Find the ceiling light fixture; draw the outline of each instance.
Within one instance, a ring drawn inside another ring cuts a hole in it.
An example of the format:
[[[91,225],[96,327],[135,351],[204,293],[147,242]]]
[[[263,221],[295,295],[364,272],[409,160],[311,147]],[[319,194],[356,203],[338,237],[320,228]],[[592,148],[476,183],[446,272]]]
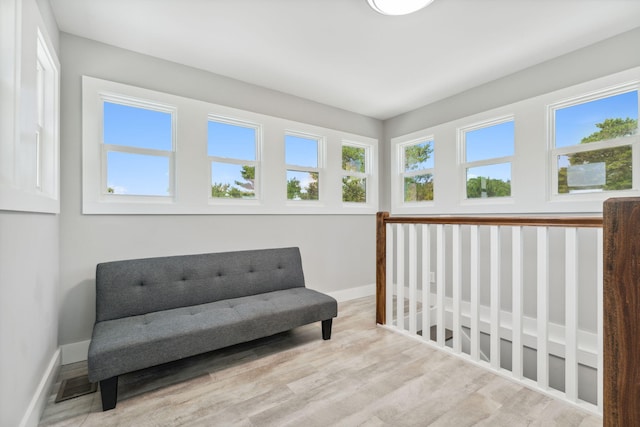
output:
[[[418,11],[433,2],[433,0],[367,0],[370,6],[376,11],[385,15],[406,15]]]

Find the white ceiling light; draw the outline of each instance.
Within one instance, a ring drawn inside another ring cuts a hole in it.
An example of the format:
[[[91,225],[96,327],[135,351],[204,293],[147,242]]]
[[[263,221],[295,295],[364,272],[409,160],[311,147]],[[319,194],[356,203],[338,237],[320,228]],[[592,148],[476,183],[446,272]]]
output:
[[[418,11],[433,2],[433,0],[368,0],[369,5],[376,11],[385,15],[406,15]]]

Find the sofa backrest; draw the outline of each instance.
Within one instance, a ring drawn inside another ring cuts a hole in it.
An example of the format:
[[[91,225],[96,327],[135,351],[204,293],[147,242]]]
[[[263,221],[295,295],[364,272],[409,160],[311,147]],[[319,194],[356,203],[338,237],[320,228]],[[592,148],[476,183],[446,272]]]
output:
[[[163,310],[207,303],[233,298],[292,288],[305,286],[299,248],[280,248],[272,249],[176,256],[106,262],[96,265],[96,322],[143,314]]]

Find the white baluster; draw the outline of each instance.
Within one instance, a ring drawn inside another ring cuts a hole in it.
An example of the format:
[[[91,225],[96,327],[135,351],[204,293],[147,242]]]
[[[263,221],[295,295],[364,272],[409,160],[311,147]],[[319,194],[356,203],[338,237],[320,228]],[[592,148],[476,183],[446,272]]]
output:
[[[601,415],[603,412],[603,391],[604,387],[603,382],[603,341],[604,337],[603,332],[603,280],[604,268],[603,264],[604,260],[603,255],[603,228],[598,228],[597,233],[596,246],[597,250],[596,261],[596,270],[597,302],[597,340],[598,344],[597,361],[597,405],[598,411]]]
[[[422,263],[421,261],[422,269],[422,338],[427,341],[430,340],[430,329],[431,323],[430,319],[431,309],[431,283],[430,274],[431,270],[430,265],[430,258],[431,236],[429,225],[424,224],[421,225],[422,237]]]
[[[548,389],[549,370],[548,369],[548,291],[549,283],[548,260],[548,227],[538,227],[537,232],[537,381],[538,387],[544,390]]]
[[[443,347],[445,346],[445,252],[446,244],[445,246],[444,225],[442,224],[437,224],[436,228],[437,234],[437,271],[436,275],[437,289],[437,328],[437,342],[438,346]]]
[[[490,362],[493,369],[500,370],[500,232],[499,226],[491,226],[490,229],[490,302],[491,322],[490,329]]]
[[[397,283],[396,305],[397,321],[397,327],[402,330],[405,330],[404,317],[404,301],[405,273],[405,258],[404,254],[405,246],[404,242],[405,228],[403,223],[398,225],[396,240],[397,240],[397,245],[396,249],[397,255],[396,265]]]
[[[471,313],[470,326],[470,334],[471,358],[475,361],[480,361],[480,327],[479,314],[480,310],[479,287],[479,242],[478,235],[479,227],[473,224],[470,228],[470,309]]]
[[[393,264],[394,256],[396,252],[394,245],[394,231],[395,227],[391,224],[387,224],[386,227],[386,325],[391,326],[393,323],[393,305],[394,285],[393,281],[394,275]]]
[[[452,328],[453,334],[453,350],[457,353],[461,353],[461,324],[460,320],[461,292],[461,259],[462,255],[461,250],[461,226],[456,224],[452,226],[452,280],[453,316]]]
[[[523,375],[523,355],[522,338],[523,294],[523,251],[522,230],[522,226],[512,227],[512,375],[518,379],[522,379]]]
[[[417,333],[417,263],[417,247],[416,224],[409,224],[409,261],[408,259],[409,266],[409,331],[412,335]]]
[[[578,312],[578,296],[577,281],[578,273],[577,250],[577,229],[572,227],[564,229],[565,233],[565,393],[567,399],[576,402],[578,393],[578,373],[577,350]]]

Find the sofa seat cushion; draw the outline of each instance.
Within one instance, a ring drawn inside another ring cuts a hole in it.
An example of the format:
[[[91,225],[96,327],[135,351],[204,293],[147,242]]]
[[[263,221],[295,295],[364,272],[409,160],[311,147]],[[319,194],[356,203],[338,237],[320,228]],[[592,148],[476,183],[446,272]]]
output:
[[[333,318],[337,315],[337,304],[334,298],[304,287],[300,287],[192,306],[155,312],[141,315],[98,322],[95,325],[88,356],[89,378],[92,383],[125,373],[270,335],[310,323]]]

